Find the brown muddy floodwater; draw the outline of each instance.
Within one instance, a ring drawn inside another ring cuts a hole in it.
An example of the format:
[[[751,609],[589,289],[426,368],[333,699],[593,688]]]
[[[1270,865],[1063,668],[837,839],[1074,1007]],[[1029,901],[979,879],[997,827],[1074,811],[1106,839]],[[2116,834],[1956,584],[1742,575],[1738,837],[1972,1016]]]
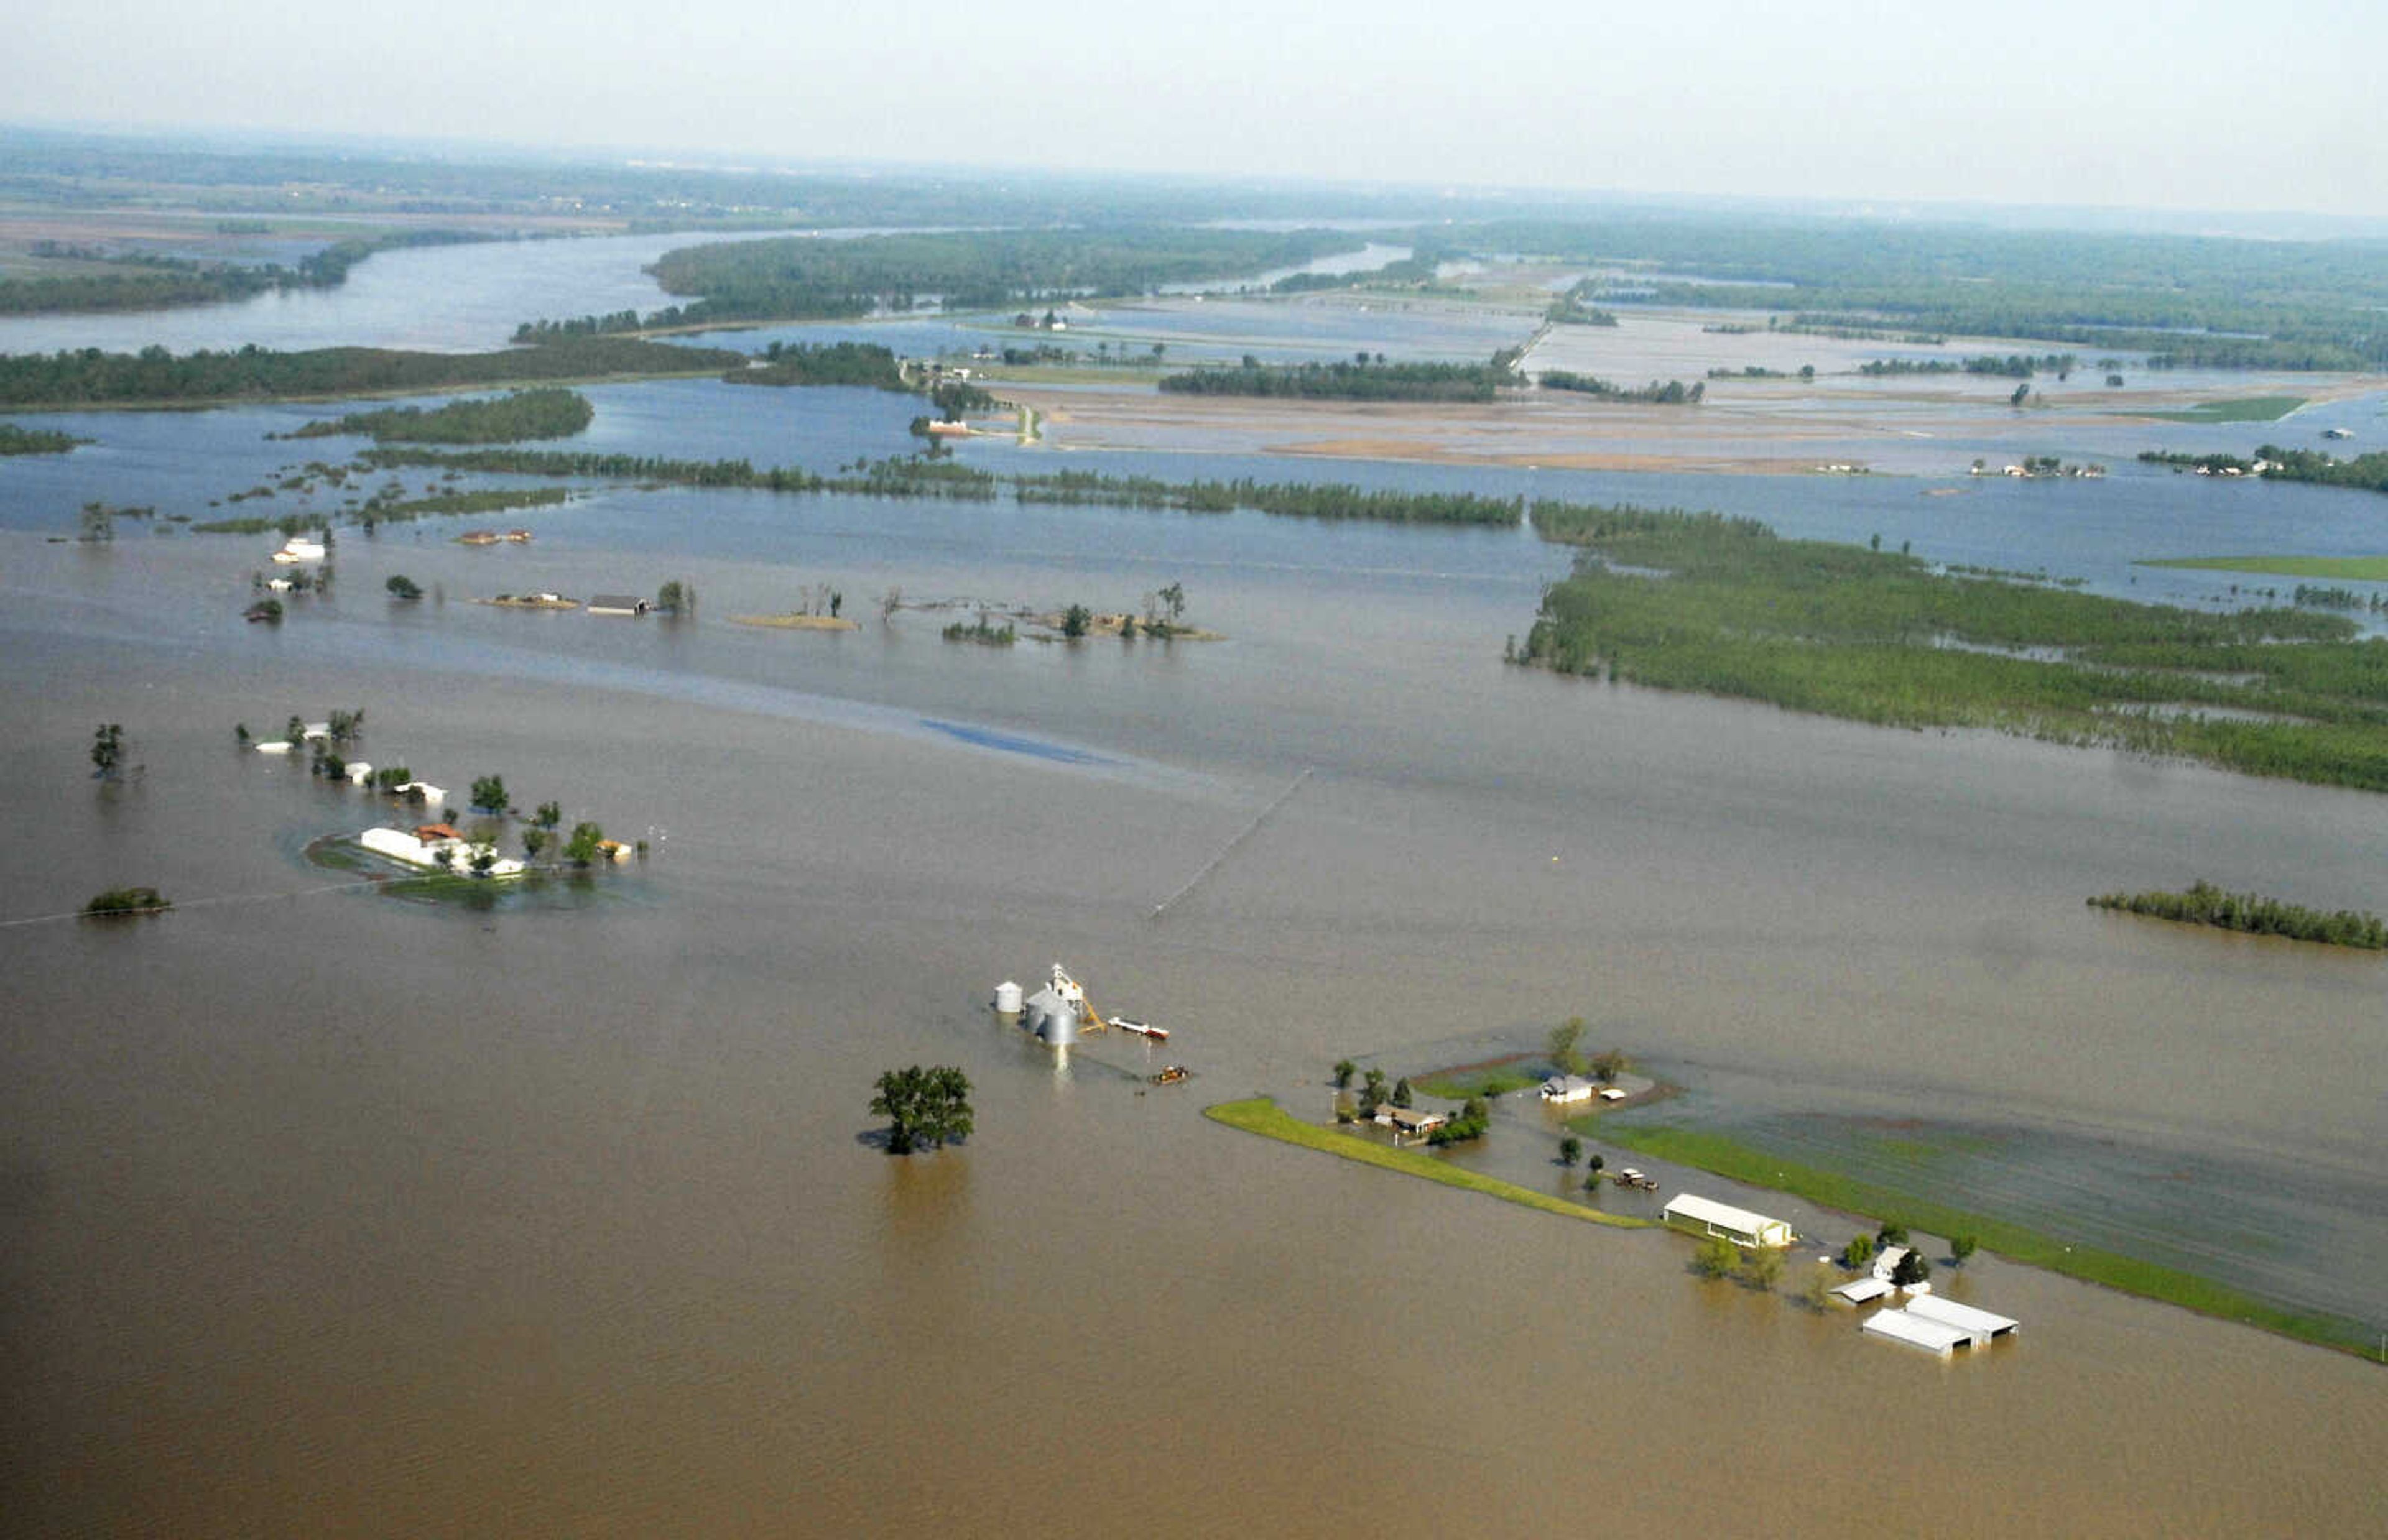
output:
[[[2085,893],[2211,876],[2319,903],[2379,906],[2388,840],[2375,801],[2001,740],[1890,733],[1504,671],[1498,645],[1531,612],[1531,586],[1205,572],[1196,618],[1234,638],[1204,649],[948,650],[918,617],[839,637],[741,631],[726,616],[783,605],[795,572],[690,562],[708,618],[678,632],[449,607],[396,616],[378,597],[394,552],[344,553],[345,600],[266,635],[223,619],[245,558],[159,541],[102,558],[6,535],[4,918],[0,1089],[0,1528],[21,1534],[1340,1534],[1410,1513],[1508,1533],[1716,1525],[1770,1534],[2361,1534],[2380,1526],[2388,1381],[2374,1365],[1981,1257],[1947,1289],[2024,1320],[2021,1339],[1952,1365],[1860,1338],[1851,1317],[1690,1277],[1679,1237],[1599,1231],[1214,1127],[1201,1105],[1262,1091],[1324,1117],[1326,1067],[1346,1053],[1429,1060],[1437,1044],[1585,1016],[1598,1042],[1777,1087],[1798,1105],[2092,1130],[2198,1152],[2218,1196],[2239,1155],[2330,1175],[2313,1218],[2356,1249],[2329,1275],[2379,1320],[2383,966],[2086,916]],[[368,756],[457,788],[486,772],[657,849],[585,904],[479,914],[324,888],[301,847],[372,816],[362,799],[232,749],[230,727],[364,704]],[[1168,1024],[1190,1083],[1144,1090],[1117,1042],[1059,1065],[989,1016],[986,992],[1061,958],[1118,1009]],[[960,1064],[975,1084],[979,1133],[960,1149],[897,1161],[869,1144],[871,1079],[911,1062]],[[879,568],[849,557],[852,590],[1000,586],[928,549]],[[133,925],[39,921],[119,882],[156,883],[183,907]],[[122,721],[146,774],[116,788],[85,777],[92,724]],[[465,555],[423,548],[408,569],[465,593]],[[1539,1168],[1531,1130],[1503,1125],[1495,1141]],[[1240,844],[1252,816],[1309,767],[1315,775]],[[1150,908],[1227,853],[1157,921]]]

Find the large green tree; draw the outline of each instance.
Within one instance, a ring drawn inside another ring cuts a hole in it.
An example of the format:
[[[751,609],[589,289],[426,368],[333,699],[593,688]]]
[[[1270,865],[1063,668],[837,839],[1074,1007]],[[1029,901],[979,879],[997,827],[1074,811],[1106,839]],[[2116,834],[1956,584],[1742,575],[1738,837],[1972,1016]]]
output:
[[[942,1147],[948,1142],[967,1139],[974,1130],[974,1117],[968,1100],[971,1088],[965,1074],[956,1067],[917,1067],[883,1072],[879,1079],[870,1111],[889,1119],[888,1149],[892,1154],[908,1154],[924,1145]]]

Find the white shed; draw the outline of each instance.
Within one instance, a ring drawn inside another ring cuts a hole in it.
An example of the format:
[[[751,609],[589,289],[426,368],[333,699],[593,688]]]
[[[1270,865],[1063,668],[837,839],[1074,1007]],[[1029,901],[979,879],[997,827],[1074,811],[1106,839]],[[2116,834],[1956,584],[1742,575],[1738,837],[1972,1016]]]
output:
[[[1865,1319],[1861,1330],[1927,1351],[1946,1359],[1956,1346],[1966,1344],[1971,1338],[1965,1331],[1914,1314],[1912,1306],[1906,1309],[1884,1309]]]
[[[1995,1337],[2013,1332],[2019,1329],[2019,1321],[1938,1296],[1926,1294],[1913,1297],[1906,1307],[1908,1314],[1944,1325],[1966,1334],[1972,1346],[1985,1345]]]
[[[1587,1078],[1572,1075],[1561,1075],[1546,1079],[1539,1090],[1543,1100],[1549,1103],[1564,1105],[1593,1099],[1598,1091],[1596,1083]]]
[[[1663,1218],[1670,1222],[1683,1221],[1711,1236],[1721,1236],[1743,1246],[1782,1247],[1789,1245],[1795,1238],[1788,1223],[1728,1205],[1684,1193],[1669,1201],[1662,1211]]]

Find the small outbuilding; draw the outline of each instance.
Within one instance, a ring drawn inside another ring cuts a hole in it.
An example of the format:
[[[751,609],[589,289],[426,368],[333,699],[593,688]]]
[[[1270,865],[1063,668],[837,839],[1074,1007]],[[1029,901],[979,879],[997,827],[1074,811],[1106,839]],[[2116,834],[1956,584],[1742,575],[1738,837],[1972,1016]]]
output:
[[[1904,1309],[1886,1309],[1875,1312],[1861,1323],[1861,1330],[1948,1358],[1955,1348],[1970,1341],[1967,1332],[1915,1314],[1912,1306]]]
[[[1556,1105],[1566,1105],[1591,1100],[1599,1092],[1597,1083],[1582,1076],[1562,1075],[1546,1079],[1540,1088],[1540,1095],[1544,1102]]]
[[[1912,1298],[1906,1308],[1908,1314],[1966,1333],[1970,1346],[1985,1345],[1996,1337],[2012,1333],[2019,1329],[2019,1321],[1936,1295],[1924,1294]]]
[[[1832,1295],[1852,1306],[1860,1306],[1881,1298],[1894,1292],[1894,1286],[1884,1280],[1870,1277],[1853,1281],[1835,1287],[1829,1292]]]
[[[1790,1245],[1795,1238],[1788,1223],[1687,1193],[1669,1200],[1661,1214],[1668,1222],[1686,1224],[1709,1236],[1725,1238],[1737,1245],[1752,1247],[1781,1247]]]
[[[650,600],[633,596],[600,594],[591,597],[586,607],[589,614],[645,615],[651,608]]]
[[[1429,1109],[1396,1106],[1389,1102],[1378,1105],[1373,1120],[1378,1125],[1393,1129],[1397,1135],[1422,1136],[1446,1125],[1450,1120],[1448,1114]]]

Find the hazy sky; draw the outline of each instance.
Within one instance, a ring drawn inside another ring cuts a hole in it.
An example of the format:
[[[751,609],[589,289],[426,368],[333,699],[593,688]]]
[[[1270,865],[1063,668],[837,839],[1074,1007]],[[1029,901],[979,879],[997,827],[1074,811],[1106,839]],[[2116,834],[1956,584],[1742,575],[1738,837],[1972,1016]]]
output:
[[[1216,0],[1169,7],[1056,0],[1028,5],[866,5],[753,0],[425,0],[348,7],[273,0],[20,0],[0,63],[0,116],[21,122],[257,127],[827,158],[1631,191],[2273,209],[2386,216],[2388,6],[2380,0],[1823,0],[1820,3],[1519,0],[1479,9],[1441,0],[1322,0],[1286,6]]]

